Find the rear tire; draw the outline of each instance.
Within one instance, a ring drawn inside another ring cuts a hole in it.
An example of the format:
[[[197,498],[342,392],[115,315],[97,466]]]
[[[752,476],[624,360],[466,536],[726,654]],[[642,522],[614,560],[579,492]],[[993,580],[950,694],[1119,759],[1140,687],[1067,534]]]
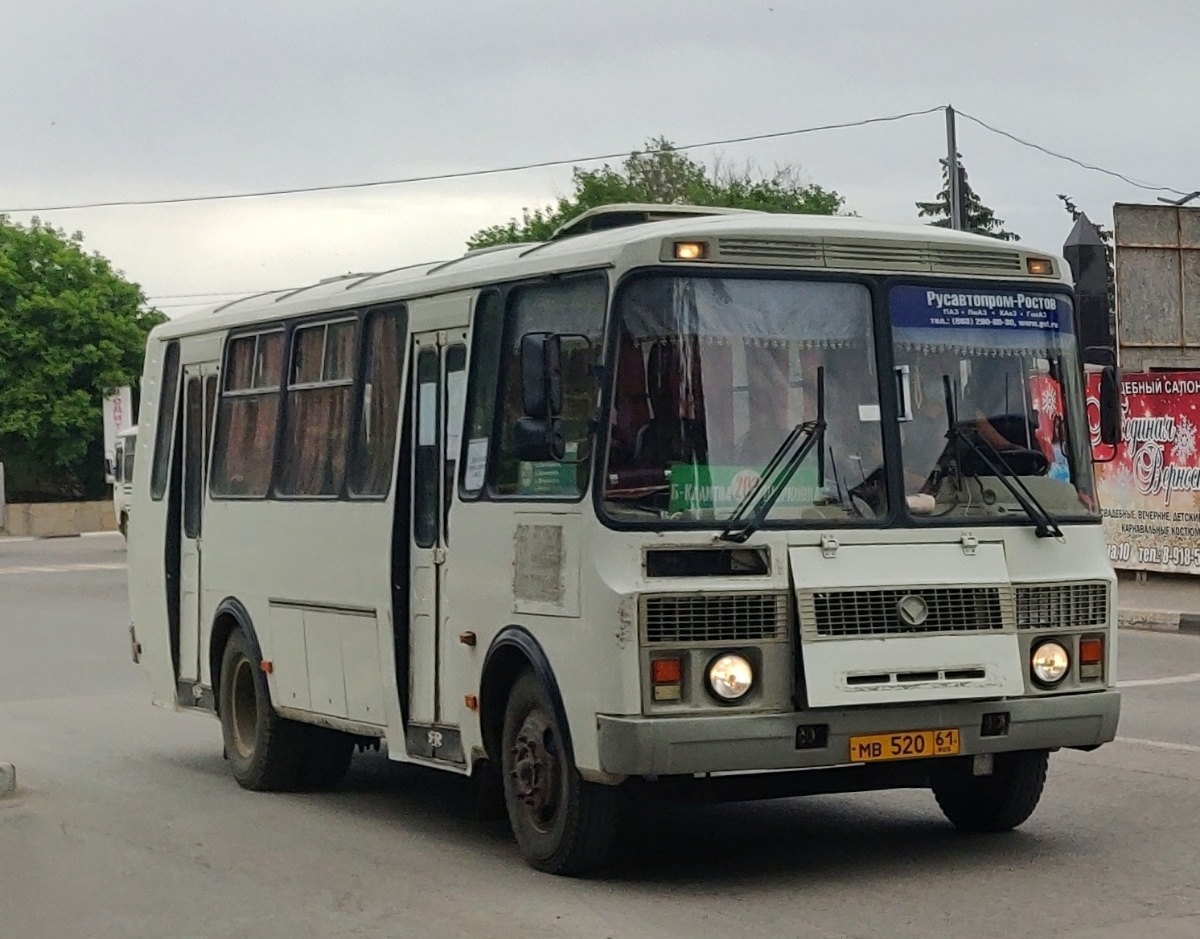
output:
[[[1047,751],[1020,751],[995,754],[992,776],[971,776],[971,760],[958,761],[935,774],[932,784],[935,799],[946,817],[957,828],[966,832],[991,833],[1011,830],[1026,821],[1036,809],[1043,791],[1047,773],[1049,755]]]
[[[615,788],[587,782],[581,778],[564,744],[564,730],[548,693],[533,671],[526,670],[517,679],[508,697],[503,726],[501,758],[505,802],[510,824],[523,858],[536,869],[550,874],[577,875],[604,865],[611,854],[617,818],[617,793]]]
[[[256,791],[288,790],[298,787],[309,727],[280,717],[271,704],[267,682],[259,660],[242,630],[237,629],[230,635],[223,654],[219,692],[219,710],[226,754],[234,777],[243,788]]]

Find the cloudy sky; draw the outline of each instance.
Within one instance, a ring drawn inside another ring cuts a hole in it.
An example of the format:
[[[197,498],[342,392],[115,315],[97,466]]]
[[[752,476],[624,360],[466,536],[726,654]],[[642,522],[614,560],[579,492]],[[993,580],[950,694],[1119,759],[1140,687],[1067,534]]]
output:
[[[104,0],[100,3],[5,0],[0,107],[0,210],[357,183],[629,151],[655,135],[688,144],[889,115],[947,103],[1020,137],[1150,184],[1200,190],[1200,6],[1195,0],[990,0],[827,0],[693,0],[689,4],[640,0],[411,3],[381,0]],[[173,316],[193,308],[199,294],[253,291],[456,255],[470,233],[569,191],[569,166],[453,181],[182,205],[42,211],[42,218],[83,235]],[[808,179],[844,194],[849,209],[869,219],[914,221],[913,202],[936,193],[945,145],[943,116],[936,113],[897,122],[693,151],[697,159],[799,165]],[[958,144],[976,190],[1029,244],[1057,250],[1071,226],[1054,194],[1067,191],[1097,220],[1110,221],[1113,202],[1154,201],[1156,194],[1026,148],[960,118]]]

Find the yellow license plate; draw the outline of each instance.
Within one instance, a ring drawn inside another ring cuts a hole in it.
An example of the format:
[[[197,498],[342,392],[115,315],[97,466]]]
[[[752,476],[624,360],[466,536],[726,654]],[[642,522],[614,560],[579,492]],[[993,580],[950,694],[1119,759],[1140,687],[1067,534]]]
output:
[[[849,757],[851,762],[872,762],[894,760],[916,759],[959,754],[961,747],[959,729],[943,729],[858,736],[850,737]]]

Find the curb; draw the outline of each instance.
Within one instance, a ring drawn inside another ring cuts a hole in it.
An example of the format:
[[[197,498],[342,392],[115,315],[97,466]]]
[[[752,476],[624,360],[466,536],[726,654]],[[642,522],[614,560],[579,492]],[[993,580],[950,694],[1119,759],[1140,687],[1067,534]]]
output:
[[[0,797],[8,796],[16,792],[16,771],[13,764],[0,762]]]
[[[1118,627],[1124,629],[1200,635],[1200,615],[1163,610],[1119,610],[1118,615]]]

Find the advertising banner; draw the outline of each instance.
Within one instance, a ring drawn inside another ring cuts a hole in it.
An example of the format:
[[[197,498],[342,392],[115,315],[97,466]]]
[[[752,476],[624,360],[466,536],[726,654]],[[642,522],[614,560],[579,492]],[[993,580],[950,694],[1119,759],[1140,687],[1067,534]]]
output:
[[[1099,373],[1088,375],[1087,404],[1097,483],[1110,559],[1118,569],[1200,574],[1200,455],[1197,451],[1197,428],[1200,423],[1200,372],[1126,373],[1122,378],[1122,441],[1114,450],[1099,443]]]
[[[106,464],[111,467],[115,458],[116,435],[133,424],[131,387],[125,386],[104,398],[102,402],[104,446]]]

